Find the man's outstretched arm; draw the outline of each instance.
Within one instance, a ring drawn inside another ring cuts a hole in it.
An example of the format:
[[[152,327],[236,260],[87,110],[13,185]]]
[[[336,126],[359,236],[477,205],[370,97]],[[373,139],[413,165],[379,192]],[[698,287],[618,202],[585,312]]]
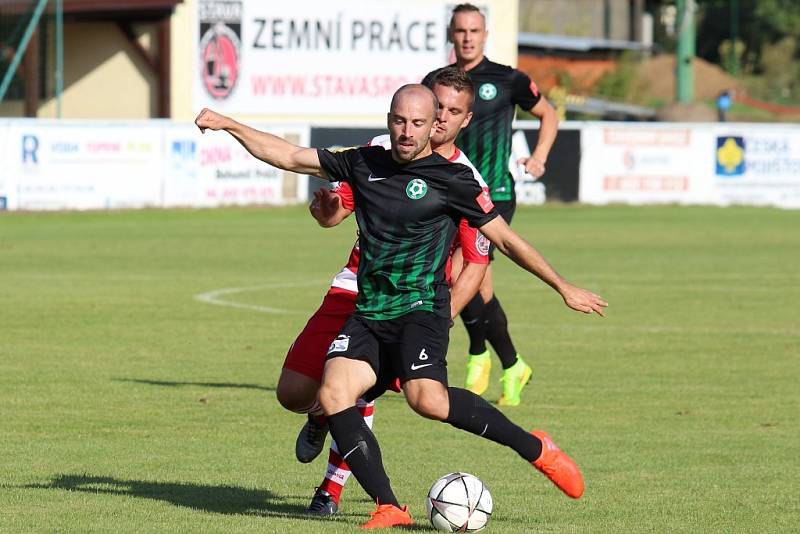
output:
[[[225,130],[231,135],[251,154],[258,159],[280,169],[305,174],[313,174],[327,179],[327,173],[322,169],[316,149],[301,147],[295,145],[277,136],[257,130],[204,107],[195,120],[195,123],[203,134],[207,128],[213,131]]]
[[[497,217],[480,227],[480,231],[505,255],[520,266],[533,274],[549,285],[561,295],[566,305],[574,310],[589,314],[595,312],[604,317],[604,309],[608,304],[599,296],[589,291],[570,284],[555,271],[539,252],[512,230],[501,217]]]

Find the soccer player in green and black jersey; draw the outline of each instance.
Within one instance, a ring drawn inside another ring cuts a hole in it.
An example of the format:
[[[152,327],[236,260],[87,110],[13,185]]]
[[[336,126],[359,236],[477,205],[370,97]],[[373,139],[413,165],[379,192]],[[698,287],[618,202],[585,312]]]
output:
[[[567,306],[580,312],[602,314],[606,304],[599,296],[565,282],[534,248],[513,232],[495,210],[490,199],[468,166],[450,162],[430,149],[431,130],[435,125],[438,105],[435,95],[422,85],[408,85],[395,92],[387,119],[392,148],[364,147],[336,152],[298,147],[278,137],[254,129],[205,108],[194,121],[201,130],[225,130],[238,140],[252,155],[278,168],[348,182],[354,193],[362,254],[357,277],[360,290],[355,312],[330,347],[319,395],[332,435],[356,479],[379,506],[363,528],[382,528],[413,523],[406,507],[400,508],[384,469],[377,440],[356,408],[356,398],[379,395],[398,376],[408,403],[416,413],[510,447],[573,498],[582,496],[584,481],[576,464],[542,431],[525,432],[479,396],[467,390],[447,386],[446,361],[449,327],[449,296],[444,280],[445,262],[457,222],[463,217],[476,227],[506,255],[559,292]]]
[[[541,120],[538,142],[531,156],[522,160],[528,173],[538,178],[544,173],[547,157],[557,134],[558,120],[557,115],[530,78],[519,70],[490,61],[483,53],[488,34],[484,16],[477,7],[471,4],[459,4],[453,9],[448,35],[454,46],[457,66],[467,71],[474,85],[476,94],[472,122],[461,133],[456,142],[482,175],[488,185],[492,199],[499,213],[510,225],[516,206],[514,180],[508,169],[511,147],[512,124],[517,105]],[[493,292],[491,265],[478,293],[463,310],[461,316],[470,338],[469,357],[465,387],[479,395],[488,388],[491,360],[486,344],[487,339],[495,351],[503,367],[503,393],[498,401],[500,405],[519,405],[522,388],[530,379],[533,371],[518,354],[508,332],[506,315]],[[422,83],[428,86],[438,70],[428,74]]]

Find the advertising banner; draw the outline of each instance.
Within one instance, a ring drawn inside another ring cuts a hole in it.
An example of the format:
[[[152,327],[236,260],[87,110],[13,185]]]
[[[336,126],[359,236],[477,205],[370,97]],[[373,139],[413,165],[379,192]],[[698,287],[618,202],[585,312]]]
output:
[[[800,126],[730,124],[714,126],[712,144],[709,148],[714,154],[712,171],[715,190],[721,204],[771,205],[789,208],[800,208]]]
[[[386,127],[365,128],[327,127],[312,127],[310,133],[310,146],[317,148],[336,148],[358,146],[364,145],[376,136],[387,133]],[[314,177],[309,177],[308,184],[308,198],[312,197],[314,192],[329,185],[329,181]]]
[[[573,202],[578,200],[581,140],[581,123],[562,122],[559,126],[558,134],[548,156],[545,174],[537,180],[533,180],[531,176],[520,173],[516,162],[521,157],[528,157],[538,141],[539,121],[521,121],[516,125],[522,129],[512,136],[512,154],[510,163],[516,182],[517,203],[522,205],[527,204],[540,204],[547,200],[552,201]]]
[[[219,132],[208,132],[202,136],[194,125],[173,124],[165,127],[164,138],[164,176],[163,205],[167,207],[178,206],[190,206],[207,207],[227,205],[270,204],[276,205],[304,201],[307,197],[307,178],[274,168],[253,157],[230,135]],[[258,128],[284,138],[297,145],[308,146],[308,127],[268,127],[263,125]]]
[[[358,0],[286,2],[264,2],[241,0],[196,0],[195,5],[195,41],[193,88],[195,109],[210,107],[223,112],[257,114],[371,115],[386,113],[392,93],[403,84],[419,82],[429,71],[449,63],[450,48],[446,39],[446,29],[453,3],[436,0],[409,0],[400,3],[383,0],[365,2]]]
[[[514,128],[519,128],[512,137],[512,153],[509,159],[509,171],[514,176],[518,205],[542,205],[546,200],[577,201],[578,190],[579,158],[575,156],[580,153],[580,125],[576,123],[561,125],[558,137],[550,153],[546,173],[542,178],[537,180],[524,173],[524,169],[515,162],[521,157],[530,156],[530,147],[536,144],[539,123],[534,121],[516,123]],[[345,127],[311,127],[310,146],[322,148],[337,148],[363,145],[375,136],[386,133],[386,127],[365,128]],[[312,177],[309,181],[309,195],[327,185],[325,181]]]
[[[21,210],[132,208],[160,205],[161,181],[161,127],[156,123],[86,123],[23,120],[12,122],[8,129],[4,164],[15,190],[13,208]]]
[[[587,123],[581,132],[581,154],[579,196],[581,202],[593,204],[622,203],[639,204],[658,203],[705,204],[718,202],[709,174],[712,162],[707,149],[712,137],[710,127],[699,125],[675,124],[642,125],[636,124]]]
[[[530,149],[526,134],[530,134],[530,132],[516,131],[512,136],[511,153],[508,164],[508,169],[514,179],[516,200],[517,205],[541,205],[545,203],[547,193],[545,185],[542,181],[527,173],[523,165],[517,162],[522,158],[527,158],[530,154]]]
[[[278,170],[254,158],[227,133],[200,134],[193,124],[164,121],[98,122],[17,119],[0,121],[0,210],[99,209],[184,206],[203,207],[264,204],[280,205],[306,202],[311,192],[325,184],[305,176]],[[621,203],[636,204],[666,203],[766,205],[800,209],[800,127],[794,125],[575,123],[562,127],[548,159],[546,175],[538,181],[518,175],[517,190],[519,204],[540,204],[547,200],[574,201],[595,204]],[[305,125],[255,124],[257,128],[283,137],[300,146],[332,147],[363,144],[384,128],[314,127]],[[527,154],[536,141],[535,131],[519,124],[509,171],[517,173],[516,158]]]

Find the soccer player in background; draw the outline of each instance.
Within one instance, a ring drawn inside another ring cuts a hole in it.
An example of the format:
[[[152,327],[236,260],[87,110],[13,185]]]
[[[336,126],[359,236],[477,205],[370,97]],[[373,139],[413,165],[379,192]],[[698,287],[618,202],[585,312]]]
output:
[[[485,18],[476,6],[466,3],[457,5],[453,10],[448,32],[449,39],[453,43],[457,66],[467,71],[473,82],[476,94],[472,123],[458,136],[457,143],[475,165],[489,186],[492,199],[497,211],[511,225],[516,205],[514,181],[508,167],[511,150],[512,123],[517,105],[537,117],[541,122],[537,144],[531,156],[517,163],[524,163],[526,172],[537,178],[543,176],[548,155],[557,134],[558,120],[556,113],[527,75],[511,67],[492,62],[483,54],[488,35]],[[465,387],[481,396],[488,387],[491,364],[491,357],[486,345],[487,339],[501,361],[503,369],[503,392],[499,400],[500,405],[516,406],[520,403],[522,390],[531,378],[532,370],[517,352],[509,334],[507,317],[493,290],[491,265],[478,293],[462,311],[461,316],[469,337],[469,353]],[[422,83],[428,85],[437,71],[433,71],[426,76]],[[490,259],[494,259],[492,247]]]
[[[295,449],[297,459],[305,464],[313,461],[323,449],[328,431],[327,421],[317,400],[317,395],[328,349],[345,322],[354,311],[358,287],[356,277],[360,254],[357,242],[345,266],[335,277],[320,307],[309,320],[288,351],[277,387],[277,398],[282,405],[291,411],[308,414],[308,419],[297,438]],[[439,102],[438,126],[431,136],[431,147],[449,161],[466,164],[479,176],[472,164],[454,144],[457,134],[471,119],[470,107],[474,98],[474,90],[471,82],[462,69],[452,67],[441,70],[431,84]],[[488,265],[488,240],[462,218],[454,245],[463,261],[452,268],[451,307],[451,321],[477,292]],[[334,441],[331,445],[323,481],[315,492],[306,513],[329,515],[337,513],[342,491],[351,473]],[[311,213],[322,227],[336,226],[352,213],[355,207],[352,189],[343,181],[332,190],[324,189],[315,193],[315,198],[310,207]],[[359,398],[356,404],[368,427],[372,428],[375,401]],[[368,144],[391,149],[389,135],[380,135]]]
[[[329,428],[354,476],[378,506],[363,527],[369,529],[413,524],[406,507],[400,507],[384,469],[378,442],[356,407],[356,400],[364,395],[375,398],[399,377],[408,405],[417,413],[510,447],[573,499],[583,495],[584,481],[576,464],[542,431],[527,432],[507,419],[499,410],[468,390],[447,386],[446,357],[449,334],[449,297],[444,274],[447,251],[455,234],[457,221],[464,217],[510,258],[556,290],[569,308],[588,314],[602,314],[606,303],[597,295],[569,283],[558,274],[534,248],[513,232],[499,215],[469,166],[450,162],[430,148],[431,129],[436,126],[438,105],[435,95],[421,84],[402,86],[394,95],[387,119],[392,148],[364,147],[336,152],[298,147],[274,135],[258,131],[208,109],[202,110],[195,121],[200,130],[226,130],[255,157],[275,167],[294,172],[325,176],[332,181],[346,181],[353,188],[361,254],[356,308],[329,349],[318,399],[328,418]]]

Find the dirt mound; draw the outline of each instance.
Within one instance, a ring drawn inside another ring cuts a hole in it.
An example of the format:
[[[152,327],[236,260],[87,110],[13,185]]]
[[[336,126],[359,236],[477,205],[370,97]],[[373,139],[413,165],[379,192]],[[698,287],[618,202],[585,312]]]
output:
[[[695,103],[673,103],[665,106],[658,110],[657,117],[658,121],[675,122],[718,122],[717,113],[704,103],[693,102]]]
[[[674,101],[676,96],[675,55],[664,54],[642,61],[637,70],[639,79],[645,83],[648,96],[668,102]],[[694,72],[694,97],[699,100],[708,99],[715,99],[724,90],[739,88],[737,80],[729,75],[719,67],[696,57],[693,62]]]

